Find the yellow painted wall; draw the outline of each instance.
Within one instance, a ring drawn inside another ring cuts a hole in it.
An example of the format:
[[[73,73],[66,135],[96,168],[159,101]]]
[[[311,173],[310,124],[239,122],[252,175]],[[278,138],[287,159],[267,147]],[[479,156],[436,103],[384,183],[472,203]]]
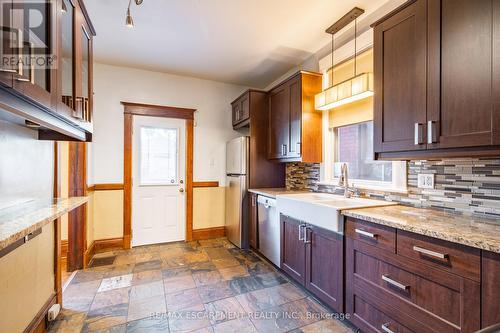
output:
[[[123,190],[117,190],[115,191],[94,191],[88,205],[88,214],[89,218],[88,223],[87,234],[88,244],[97,239],[103,239],[119,237],[123,236]],[[199,229],[223,226],[225,222],[225,187],[219,187],[215,188],[195,188],[193,192],[193,229]],[[93,229],[93,234],[90,233]]]
[[[87,203],[87,246],[89,247],[95,239],[94,234],[95,233],[94,226],[94,199],[95,193],[93,192],[89,192],[88,194],[89,200]]]
[[[335,127],[344,126],[350,124],[373,120],[373,97],[368,98],[363,100],[338,107],[329,111],[329,127]],[[335,67],[333,73],[333,83],[336,84],[344,81],[350,78],[354,75],[354,60],[350,60]],[[371,49],[357,56],[357,66],[356,64],[358,74],[366,72],[373,72],[373,50]],[[329,82],[331,79],[331,71],[329,71]]]
[[[110,238],[123,237],[123,190],[112,190],[108,191],[95,191],[93,197],[93,208],[94,206],[93,225],[94,235],[93,239],[105,239]]]
[[[225,223],[225,187],[212,187],[207,188],[195,188],[193,191],[193,229],[199,229],[223,226]]]
[[[22,332],[36,315],[55,290],[54,283],[54,224],[50,223],[42,229],[42,233],[35,238],[0,259],[0,332]]]

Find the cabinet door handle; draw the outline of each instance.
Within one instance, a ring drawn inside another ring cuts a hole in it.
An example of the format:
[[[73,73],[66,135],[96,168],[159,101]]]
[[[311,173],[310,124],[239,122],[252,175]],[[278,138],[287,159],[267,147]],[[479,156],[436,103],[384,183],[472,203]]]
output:
[[[286,144],[282,144],[282,156],[286,156],[287,154],[287,146]]]
[[[16,70],[8,69],[0,68],[0,72],[13,73],[18,73],[18,71]]]
[[[422,254],[434,257],[440,259],[446,259],[448,256],[448,254],[445,254],[422,248],[418,246],[413,246],[413,250]]]
[[[421,128],[422,124],[418,123],[415,123],[414,126],[414,144],[417,145],[423,144],[422,143],[421,132]]]
[[[34,77],[34,70],[35,72],[33,57],[34,59],[34,47],[33,43],[26,43],[29,48],[30,56],[31,60],[29,70],[29,78],[19,77],[16,78],[17,81],[24,82],[30,82],[31,84],[35,84]],[[23,71],[22,70],[22,66],[21,64],[20,69],[18,75],[24,75]]]
[[[406,291],[411,287],[406,285],[405,285],[397,281],[396,281],[385,275],[382,275],[382,280],[388,283],[393,286],[398,288],[404,291]]]
[[[250,198],[252,198],[251,202],[253,207],[257,206],[256,205],[256,196],[255,195],[251,195],[253,196]]]
[[[311,241],[312,240],[308,239],[307,234],[308,236],[307,230],[310,229],[310,228],[306,226],[304,230],[305,230],[304,237],[304,243],[307,244],[311,243]]]
[[[381,328],[384,332],[389,333],[396,333],[389,328],[390,323],[386,323],[382,325],[381,324]]]
[[[427,143],[430,144],[437,142],[434,134],[434,129],[433,125],[435,122],[431,120],[429,120],[427,124]]]
[[[304,237],[302,237],[302,228],[305,228],[306,225],[304,224],[300,224],[298,227],[299,232],[298,239],[300,241],[304,241]]]
[[[375,239],[377,238],[377,234],[375,234],[359,229],[356,228],[355,231],[355,233],[359,234],[363,236]]]

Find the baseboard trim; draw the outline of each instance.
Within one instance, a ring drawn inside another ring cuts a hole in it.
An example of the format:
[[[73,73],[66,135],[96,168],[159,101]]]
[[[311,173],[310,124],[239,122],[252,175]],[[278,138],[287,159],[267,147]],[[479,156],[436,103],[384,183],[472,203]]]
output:
[[[24,333],[43,332],[45,332],[47,324],[46,316],[47,316],[48,311],[52,305],[56,304],[56,295],[57,294],[53,293],[46,302],[33,319],[24,331]]]
[[[198,229],[193,230],[193,240],[200,240],[213,238],[224,237],[225,235],[225,227],[221,226],[222,227],[214,227],[210,228]]]
[[[119,237],[115,238],[103,239],[98,240],[94,240],[87,249],[85,253],[85,258],[84,258],[86,266],[87,266],[94,255],[98,253],[119,249],[123,249],[124,241],[123,237]]]

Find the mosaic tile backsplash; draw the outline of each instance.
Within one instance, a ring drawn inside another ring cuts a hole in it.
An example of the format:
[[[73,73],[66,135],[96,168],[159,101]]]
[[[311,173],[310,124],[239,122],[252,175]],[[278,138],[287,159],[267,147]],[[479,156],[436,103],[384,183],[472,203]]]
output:
[[[491,217],[500,219],[500,158],[469,158],[465,159],[455,159],[432,161],[408,161],[408,193],[402,193],[362,190],[363,194],[369,197],[399,202],[403,204],[417,207],[441,209]],[[308,189],[312,191],[334,193],[343,193],[334,186],[318,184],[320,177],[320,164],[288,163],[286,169],[286,186],[290,189]],[[417,187],[417,177],[418,173],[435,173],[435,189],[421,189]]]

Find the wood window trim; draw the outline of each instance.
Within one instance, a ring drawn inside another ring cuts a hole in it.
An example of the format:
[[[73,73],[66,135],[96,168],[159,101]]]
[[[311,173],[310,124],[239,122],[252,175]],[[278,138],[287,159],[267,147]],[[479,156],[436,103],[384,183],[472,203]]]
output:
[[[186,241],[191,241],[193,238],[193,163],[194,129],[194,113],[196,109],[174,107],[127,102],[120,102],[124,107],[124,188],[123,237],[123,244],[126,249],[131,248],[131,242],[132,232],[131,228],[132,220],[132,141],[133,115],[171,118],[186,119],[186,221]]]

